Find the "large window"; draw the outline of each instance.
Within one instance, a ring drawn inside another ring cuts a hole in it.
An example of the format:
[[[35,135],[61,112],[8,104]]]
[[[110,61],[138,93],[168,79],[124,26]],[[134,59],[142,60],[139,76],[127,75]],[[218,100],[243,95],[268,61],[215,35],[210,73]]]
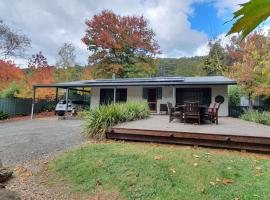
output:
[[[100,90],[100,105],[107,104],[109,104],[113,102],[114,98],[114,89],[112,88],[103,88],[101,89]],[[126,102],[127,100],[127,89],[125,88],[117,88],[116,91],[116,102]]]
[[[208,105],[211,103],[211,88],[177,88],[176,91],[176,104],[179,105],[183,105],[184,103],[184,101],[198,101],[201,103],[199,104]]]

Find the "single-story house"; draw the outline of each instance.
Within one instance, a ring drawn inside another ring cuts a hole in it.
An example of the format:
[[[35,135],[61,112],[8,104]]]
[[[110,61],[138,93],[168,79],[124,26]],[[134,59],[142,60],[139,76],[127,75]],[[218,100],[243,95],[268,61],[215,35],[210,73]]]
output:
[[[205,76],[203,77],[163,77],[141,78],[126,78],[122,79],[118,78],[76,81],[66,83],[48,84],[35,85],[33,89],[40,88],[49,87],[69,89],[74,88],[91,88],[91,101],[90,108],[95,108],[100,105],[108,103],[132,101],[144,100],[148,102],[151,111],[158,114],[165,110],[167,102],[171,102],[175,105],[182,105],[186,101],[199,101],[204,105],[208,105],[212,102],[220,102],[221,106],[219,112],[219,116],[228,116],[228,85],[236,84],[235,81],[223,76]]]

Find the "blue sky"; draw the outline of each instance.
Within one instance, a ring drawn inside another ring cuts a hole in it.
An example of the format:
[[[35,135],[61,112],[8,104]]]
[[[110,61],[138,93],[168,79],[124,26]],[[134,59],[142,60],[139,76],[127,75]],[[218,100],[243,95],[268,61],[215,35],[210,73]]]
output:
[[[248,0],[98,0],[48,0],[44,1],[26,0],[0,0],[0,6],[1,20],[12,28],[21,32],[29,36],[32,42],[32,48],[27,51],[28,58],[33,54],[42,51],[44,55],[48,58],[49,63],[53,65],[56,61],[57,51],[62,44],[66,42],[71,43],[75,46],[77,55],[76,59],[78,64],[87,64],[87,58],[90,54],[81,40],[85,32],[85,20],[91,18],[105,9],[111,10],[120,15],[143,15],[148,21],[150,26],[156,34],[156,39],[160,46],[162,53],[161,57],[180,57],[187,56],[206,55],[209,49],[207,47],[208,41],[218,37],[225,40],[224,36],[230,28],[231,23],[224,24],[225,21],[230,20],[234,11],[239,8],[239,4]],[[23,67],[27,64],[27,59],[15,59],[16,63]]]
[[[194,3],[193,5],[194,13],[193,15],[189,15],[188,20],[189,20],[191,24],[191,28],[200,31],[207,33],[209,39],[213,39],[217,38],[220,34],[225,33],[227,33],[232,25],[232,22],[227,22],[231,20],[233,15],[228,13],[226,16],[218,16],[218,10],[213,3]]]

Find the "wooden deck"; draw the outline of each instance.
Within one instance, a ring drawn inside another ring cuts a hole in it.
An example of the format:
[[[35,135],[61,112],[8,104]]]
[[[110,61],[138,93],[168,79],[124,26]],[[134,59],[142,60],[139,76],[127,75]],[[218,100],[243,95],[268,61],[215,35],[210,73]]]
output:
[[[194,124],[183,124],[176,120],[170,123],[169,124],[168,116],[160,115],[151,115],[150,118],[142,120],[134,121],[121,124],[114,127],[107,133],[107,137],[111,139],[119,139],[139,141],[159,142],[170,143],[185,144],[199,146],[203,146],[236,149],[257,151],[270,152],[270,127],[233,118],[220,118],[219,125],[211,124],[204,124],[200,125]]]

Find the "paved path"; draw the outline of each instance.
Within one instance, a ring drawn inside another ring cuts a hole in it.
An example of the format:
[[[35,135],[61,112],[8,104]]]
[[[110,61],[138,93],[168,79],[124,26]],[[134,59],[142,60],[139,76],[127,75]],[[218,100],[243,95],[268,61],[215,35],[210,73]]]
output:
[[[27,120],[14,122],[0,123],[0,158],[5,166],[6,165],[17,164],[29,160],[36,159],[43,155],[55,153],[58,151],[70,148],[83,142],[84,140],[80,134],[82,127],[82,121],[78,120],[58,120],[54,116],[49,118],[43,118],[32,120]]]

